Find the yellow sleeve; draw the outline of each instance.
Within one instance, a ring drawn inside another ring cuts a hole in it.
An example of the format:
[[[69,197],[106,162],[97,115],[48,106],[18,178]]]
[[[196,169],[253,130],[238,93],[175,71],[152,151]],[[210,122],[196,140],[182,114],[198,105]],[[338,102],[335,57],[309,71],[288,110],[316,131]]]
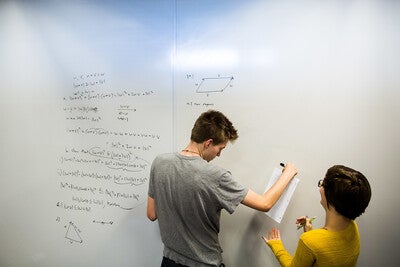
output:
[[[290,265],[292,261],[292,257],[285,249],[281,240],[269,240],[267,243],[268,245],[271,249],[274,254],[281,265],[282,266],[290,266]]]
[[[300,238],[295,254],[293,258],[285,249],[281,240],[271,240],[267,243],[273,252],[279,262],[281,266],[285,267],[288,266],[305,267],[309,267],[313,265],[315,258],[312,252],[304,243]]]

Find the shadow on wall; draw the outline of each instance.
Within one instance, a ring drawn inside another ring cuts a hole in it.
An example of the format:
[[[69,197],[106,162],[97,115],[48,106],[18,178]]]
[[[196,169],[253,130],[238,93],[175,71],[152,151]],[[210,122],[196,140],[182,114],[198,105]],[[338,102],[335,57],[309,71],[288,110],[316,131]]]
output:
[[[270,266],[275,262],[276,262],[275,258],[266,245],[261,237],[262,235],[266,235],[269,228],[267,227],[272,227],[273,224],[271,219],[261,212],[255,211],[254,214],[249,222],[242,235],[243,238],[240,241],[240,250],[235,257],[234,266]],[[255,234],[255,232],[259,232],[259,234]]]

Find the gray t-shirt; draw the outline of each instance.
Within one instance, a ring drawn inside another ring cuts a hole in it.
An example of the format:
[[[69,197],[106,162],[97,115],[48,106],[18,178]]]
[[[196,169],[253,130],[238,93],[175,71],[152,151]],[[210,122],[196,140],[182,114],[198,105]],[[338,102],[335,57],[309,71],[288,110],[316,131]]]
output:
[[[189,266],[218,266],[222,261],[222,250],[219,243],[218,236],[220,225],[220,219],[221,209],[226,209],[229,213],[233,213],[235,209],[247,194],[248,189],[242,186],[233,179],[231,173],[200,158],[184,156],[176,153],[158,155],[153,162],[151,169],[149,188],[149,196],[155,200],[155,206],[159,224],[161,237],[164,244],[164,256],[178,263]]]

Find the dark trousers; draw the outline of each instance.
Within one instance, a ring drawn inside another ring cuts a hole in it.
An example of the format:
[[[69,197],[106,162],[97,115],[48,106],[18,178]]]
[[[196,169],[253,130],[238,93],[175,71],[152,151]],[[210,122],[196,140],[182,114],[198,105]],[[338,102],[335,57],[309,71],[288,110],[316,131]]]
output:
[[[172,260],[168,258],[165,257],[164,256],[161,264],[161,267],[189,267],[181,264],[179,264]]]
[[[164,257],[163,256],[162,264],[161,262],[161,267],[189,267],[181,264],[179,264],[174,261],[168,258]],[[225,267],[225,266],[222,262],[221,265],[218,267]]]

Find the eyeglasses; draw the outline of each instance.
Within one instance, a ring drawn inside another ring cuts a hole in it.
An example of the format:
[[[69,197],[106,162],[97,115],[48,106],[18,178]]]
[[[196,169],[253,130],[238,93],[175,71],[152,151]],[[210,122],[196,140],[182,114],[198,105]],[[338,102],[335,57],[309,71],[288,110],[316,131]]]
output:
[[[318,181],[318,187],[322,187],[324,183],[324,179],[322,179]]]

